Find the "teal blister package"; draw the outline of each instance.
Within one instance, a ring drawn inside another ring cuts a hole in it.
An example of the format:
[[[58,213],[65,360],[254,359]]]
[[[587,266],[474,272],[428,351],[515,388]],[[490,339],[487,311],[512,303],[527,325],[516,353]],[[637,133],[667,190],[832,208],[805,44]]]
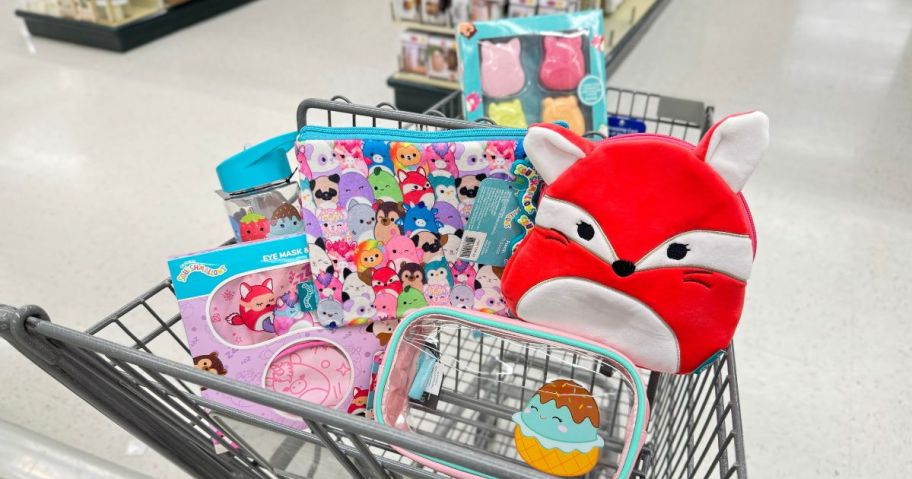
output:
[[[571,130],[581,135],[589,131],[607,133],[605,97],[605,71],[603,21],[602,11],[593,10],[576,13],[504,19],[485,22],[464,23],[459,26],[458,47],[461,65],[464,108],[467,120],[476,120],[485,116],[501,126],[525,128],[534,123],[561,121],[566,122]]]

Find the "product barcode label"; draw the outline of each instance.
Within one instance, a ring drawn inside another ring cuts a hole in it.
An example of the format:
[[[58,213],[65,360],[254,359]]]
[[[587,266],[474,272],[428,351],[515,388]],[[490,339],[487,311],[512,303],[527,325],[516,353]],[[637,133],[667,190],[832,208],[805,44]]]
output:
[[[476,231],[466,231],[463,236],[461,245],[459,251],[459,259],[476,262],[479,256],[485,241],[487,235],[485,233]]]

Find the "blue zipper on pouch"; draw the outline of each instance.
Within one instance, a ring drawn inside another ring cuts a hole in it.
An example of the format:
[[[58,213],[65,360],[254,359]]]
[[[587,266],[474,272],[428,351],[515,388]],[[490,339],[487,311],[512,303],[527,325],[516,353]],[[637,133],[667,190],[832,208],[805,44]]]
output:
[[[520,140],[526,135],[527,129],[507,128],[479,128],[433,131],[426,131],[370,127],[339,127],[305,126],[300,131],[297,137],[298,141],[315,140],[331,140],[354,139],[426,142],[492,140]]]

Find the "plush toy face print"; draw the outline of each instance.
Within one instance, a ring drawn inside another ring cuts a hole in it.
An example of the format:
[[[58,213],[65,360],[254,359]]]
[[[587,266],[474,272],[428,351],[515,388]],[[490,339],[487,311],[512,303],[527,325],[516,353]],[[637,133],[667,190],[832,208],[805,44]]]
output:
[[[440,202],[450,204],[454,206],[458,206],[458,198],[456,192],[455,177],[447,175],[438,175],[432,174],[429,178],[435,197],[437,206]]]
[[[310,188],[313,194],[317,208],[335,208],[339,200],[339,185],[340,177],[337,173],[326,176],[318,177],[310,182]]]
[[[325,141],[318,140],[307,142],[304,147],[307,166],[310,171],[313,178],[333,174],[337,174],[341,172],[341,168],[339,163],[333,155],[333,148],[331,142]]]
[[[349,228],[353,236],[357,238],[361,238],[367,235],[375,229],[375,214],[373,208],[370,204],[362,203],[353,201],[349,203],[348,212],[348,220]]]
[[[350,269],[354,262],[355,250],[355,244],[344,240],[328,240],[326,243],[326,251],[333,265],[334,271],[343,272],[346,268]]]
[[[576,332],[610,345],[629,356],[639,366],[663,372],[690,372],[730,342],[741,313],[745,286],[753,260],[752,226],[739,192],[764,153],[768,140],[768,119],[760,112],[727,117],[711,129],[697,147],[665,137],[627,135],[593,144],[556,125],[536,125],[524,139],[527,154],[548,186],[539,204],[535,226],[508,263],[502,284],[510,306],[522,319]],[[592,171],[612,172],[610,194],[595,192],[589,179]]]
[[[251,212],[243,216],[240,220],[240,233],[241,241],[244,242],[265,239],[270,231],[270,225],[269,221],[265,216]]]
[[[359,140],[339,140],[334,143],[333,156],[340,166],[342,172],[356,172],[363,176],[367,175],[367,165],[364,160],[363,151],[363,143]]]
[[[251,285],[245,282],[241,283],[239,287],[240,298],[239,303],[239,313],[228,315],[225,320],[231,325],[244,325],[252,331],[274,332],[274,312],[276,308],[276,297],[273,291],[273,279],[267,279],[260,284]]]
[[[348,234],[347,221],[347,213],[344,209],[328,208],[322,208],[317,211],[317,216],[321,223],[322,230],[323,234],[326,238],[335,240],[344,238]]]
[[[284,203],[276,208],[272,215],[270,232],[272,236],[278,236],[292,234],[300,232],[303,228],[303,224],[301,215],[295,207],[289,203]]]
[[[501,288],[501,283],[500,278],[502,270],[496,270],[492,265],[485,265],[479,269],[475,277],[475,285],[476,289],[489,288]]]
[[[341,302],[342,294],[342,284],[338,278],[330,272],[324,272],[315,276],[314,281],[320,299],[332,299]]]
[[[528,125],[523,111],[521,101],[518,99],[502,102],[492,102],[488,107],[488,115],[490,119],[500,126],[518,128],[527,128]]]
[[[344,279],[342,291],[343,289],[342,297],[343,303],[355,297],[363,297],[368,299],[372,302],[374,300],[375,296],[374,290],[369,286],[356,274],[350,274]]]
[[[372,286],[375,292],[379,294],[383,292],[396,295],[400,294],[402,289],[402,284],[396,272],[394,263],[388,262],[386,266],[375,268],[372,273]]]
[[[418,251],[411,239],[402,235],[397,235],[390,239],[385,245],[385,252],[388,260],[396,264],[397,268],[406,262],[420,262],[422,256]]]
[[[564,121],[568,123],[570,130],[579,135],[584,134],[586,129],[586,123],[575,96],[569,95],[567,96],[552,98],[545,98],[542,103],[542,121],[550,123],[558,121]]]
[[[463,309],[472,309],[474,306],[474,291],[469,287],[465,285],[457,285],[450,291],[450,305],[456,308]]]
[[[475,291],[475,309],[492,314],[500,314],[506,310],[506,303],[499,288],[483,288]]]
[[[402,317],[406,316],[411,312],[419,308],[427,306],[427,302],[423,294],[421,289],[413,288],[410,286],[405,286],[397,301],[397,316]]]
[[[348,172],[341,175],[339,183],[339,203],[346,206],[353,199],[357,199],[369,203],[373,203],[374,199],[372,188],[366,177],[358,173],[352,172]]]
[[[431,262],[425,264],[425,277],[426,275],[428,285],[441,285],[449,287],[452,286],[453,282],[448,265],[444,259]]]
[[[355,259],[358,271],[361,272],[371,269],[380,265],[384,260],[384,256],[382,248],[377,240],[369,240],[359,244],[356,250]]]
[[[489,164],[489,176],[502,179],[506,179],[512,177],[511,170],[512,165],[515,159],[515,142],[511,141],[490,141],[485,150],[485,157]]]
[[[390,156],[390,147],[388,143],[380,140],[364,140],[363,154],[365,161],[368,165],[369,171],[373,171],[374,168],[378,167],[383,169],[390,173],[394,173],[394,168]]]
[[[374,168],[368,176],[368,181],[373,191],[375,198],[382,201],[387,201],[399,203],[403,202],[403,196],[396,179],[393,174],[381,168]]]
[[[416,171],[411,172],[399,171],[398,175],[404,203],[409,206],[415,206],[422,202],[425,206],[430,207],[434,205],[434,193],[425,171],[423,167],[419,167]]]
[[[463,177],[468,176],[473,176],[485,173],[487,170],[488,164],[484,157],[484,144],[480,142],[469,142],[464,145],[465,147],[462,153],[457,156],[457,167],[459,171],[459,176]]]
[[[459,249],[461,245],[461,231],[458,231],[453,234],[447,234],[441,235],[441,242],[445,259],[449,262],[455,262],[458,258]]]
[[[448,285],[442,284],[429,284],[424,287],[423,293],[429,305],[449,305],[450,300],[449,297],[450,289]]]
[[[447,174],[451,176],[458,176],[458,171],[455,160],[457,152],[462,146],[456,143],[433,143],[425,146],[422,155],[422,161],[428,166],[430,175],[439,174]]]
[[[391,144],[391,150],[393,157],[394,166],[397,171],[403,170],[408,171],[415,169],[421,162],[421,154],[417,147],[414,144],[395,142]]]
[[[376,314],[373,304],[373,298],[369,298],[362,296],[356,296],[346,301],[343,305],[343,315],[346,325],[354,325],[365,324],[373,319]]]
[[[575,90],[585,73],[585,62],[582,49],[582,36],[564,37],[544,36],[544,53],[542,62],[539,72],[539,78],[543,87],[552,90]]]
[[[473,263],[460,260],[458,260],[452,263],[452,271],[454,284],[475,285],[476,271]]]
[[[445,234],[451,234],[462,229],[464,225],[462,217],[460,213],[456,207],[448,203],[440,203],[435,207],[437,220],[441,225],[439,231]]]
[[[461,202],[470,204],[474,202],[474,200],[477,195],[480,184],[487,176],[483,174],[479,174],[481,175],[461,177],[456,180],[457,194]]]
[[[520,41],[517,37],[506,42],[496,43],[488,41],[480,41],[481,65],[480,71],[482,90],[486,95],[494,97],[504,97],[511,96],[517,93],[523,88],[525,81],[525,75],[520,60]]]
[[[412,236],[412,240],[421,256],[421,262],[426,263],[439,259],[443,257],[440,235],[426,231],[421,231]]]
[[[224,375],[228,373],[218,355],[217,351],[206,355],[197,356],[193,358],[194,366],[203,371],[218,375]]]
[[[389,293],[378,293],[373,304],[377,312],[377,319],[381,320],[396,318],[397,298],[398,294],[394,295]]]
[[[410,287],[420,291],[422,290],[425,283],[424,271],[420,264],[414,263],[403,263],[400,268],[399,275],[402,282],[403,288]]]
[[[309,245],[308,251],[310,258],[311,267],[313,271],[326,271],[334,267],[333,262],[328,255],[326,251],[326,245],[325,240],[321,237],[317,236],[313,243]]]
[[[427,231],[435,234],[439,232],[440,222],[436,219],[437,208],[429,209],[424,203],[420,203],[413,207],[405,206],[405,216],[403,219],[403,229],[406,234],[412,236],[417,233],[423,231]]]
[[[374,205],[374,209],[376,212],[376,223],[374,229],[374,238],[385,245],[392,237],[402,234],[397,223],[404,215],[404,210],[401,204],[392,202],[382,202],[378,200]]]
[[[319,302],[317,306],[317,319],[320,325],[327,328],[335,328],[344,324],[344,315],[342,305],[337,301],[329,299],[324,299]]]

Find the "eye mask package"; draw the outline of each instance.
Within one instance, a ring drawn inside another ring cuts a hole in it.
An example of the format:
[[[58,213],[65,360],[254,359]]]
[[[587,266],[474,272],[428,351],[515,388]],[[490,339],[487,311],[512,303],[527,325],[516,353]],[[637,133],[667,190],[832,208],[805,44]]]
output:
[[[547,473],[564,477],[576,477],[592,472],[591,477],[629,478],[645,436],[649,412],[643,383],[633,363],[617,351],[570,334],[564,334],[529,323],[469,311],[428,307],[405,318],[393,334],[380,371],[373,410],[377,421],[400,429],[442,436],[457,443],[477,447],[479,443],[497,444],[489,449]],[[469,478],[486,477],[479,473],[400,449],[401,453],[426,466],[454,477]]]
[[[296,149],[300,167],[304,224],[311,241],[310,250],[314,281],[319,297],[315,321],[327,328],[398,319],[419,308],[433,304],[507,314],[500,288],[500,266],[460,260],[463,234],[477,198],[484,193],[483,181],[513,181],[512,165],[525,157],[520,144],[525,130],[492,128],[430,132],[374,128],[342,128],[306,127],[298,134]],[[341,321],[324,315],[323,311],[341,311]]]
[[[385,344],[369,325],[327,330],[315,323],[313,314],[301,306],[314,303],[315,291],[301,291],[298,285],[310,282],[312,277],[306,237],[300,234],[276,239],[238,244],[171,259],[168,264],[194,364],[199,369],[340,410],[364,413],[364,409],[352,408],[353,404],[364,403],[369,386],[373,357]],[[302,420],[254,403],[205,388],[201,393],[203,397],[296,428],[305,428]],[[332,312],[342,319],[342,309]]]
[[[528,123],[565,121],[576,134],[582,134],[587,131],[607,132],[604,95],[605,81],[603,39],[603,20],[601,11],[587,11],[579,13],[504,19],[487,22],[462,23],[459,27],[459,55],[463,71],[462,82],[467,120],[475,120],[485,116],[504,126],[524,128]]]

